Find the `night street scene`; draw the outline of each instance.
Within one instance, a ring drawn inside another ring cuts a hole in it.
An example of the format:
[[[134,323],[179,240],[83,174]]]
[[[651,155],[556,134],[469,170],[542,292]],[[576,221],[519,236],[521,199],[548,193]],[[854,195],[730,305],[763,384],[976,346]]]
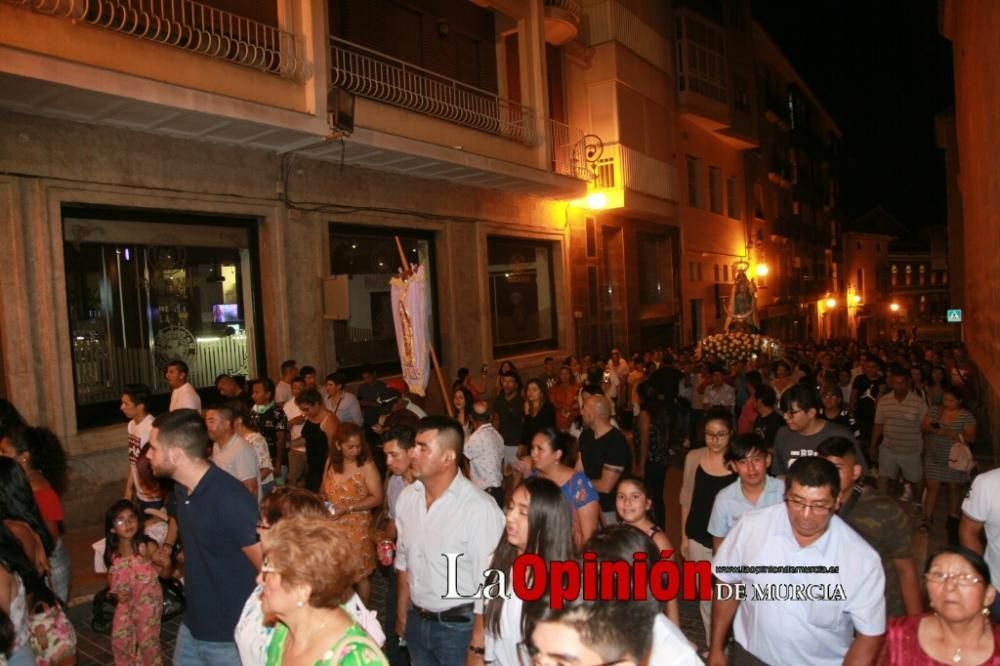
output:
[[[1000,0],[0,0],[0,666],[859,666],[1000,665],[1000,417],[1000,134]]]

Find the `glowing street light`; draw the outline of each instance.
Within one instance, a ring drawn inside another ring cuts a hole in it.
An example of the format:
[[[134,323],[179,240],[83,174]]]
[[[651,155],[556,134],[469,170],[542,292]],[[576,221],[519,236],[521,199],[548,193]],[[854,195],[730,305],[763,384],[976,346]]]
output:
[[[602,192],[596,192],[589,194],[586,198],[587,207],[593,210],[601,210],[607,207],[608,203],[608,198],[606,194]]]
[[[900,305],[896,302],[892,302],[889,307],[892,312],[898,312],[900,309]]]
[[[838,303],[836,298],[831,297],[826,299],[825,304],[828,309],[832,309],[836,308]]]
[[[768,275],[769,271],[769,267],[768,267],[767,263],[758,263],[755,268],[755,272],[757,276],[762,278]]]
[[[852,298],[852,302],[856,305],[860,304],[862,300],[861,296],[858,294],[854,294]]]

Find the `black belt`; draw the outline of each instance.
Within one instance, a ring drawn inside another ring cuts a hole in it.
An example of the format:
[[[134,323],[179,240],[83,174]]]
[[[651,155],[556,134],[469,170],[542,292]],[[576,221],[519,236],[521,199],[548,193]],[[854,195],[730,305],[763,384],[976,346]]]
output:
[[[462,622],[470,620],[469,614],[473,612],[474,607],[471,603],[451,608],[441,612],[429,611],[413,604],[413,608],[422,619],[430,621],[441,622]]]

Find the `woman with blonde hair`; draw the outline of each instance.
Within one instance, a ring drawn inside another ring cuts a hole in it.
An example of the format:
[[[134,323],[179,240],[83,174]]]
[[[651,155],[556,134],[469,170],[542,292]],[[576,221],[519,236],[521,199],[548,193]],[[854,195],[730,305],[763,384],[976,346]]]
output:
[[[363,602],[367,604],[370,598],[370,584],[368,578],[375,569],[375,546],[371,537],[372,517],[371,510],[382,505],[384,491],[381,478],[370,453],[363,430],[356,424],[346,422],[341,424],[333,438],[319,494],[327,502],[338,529],[353,543],[365,573],[356,583],[356,589]]]
[[[288,517],[264,532],[262,540],[264,559],[257,581],[262,585],[261,600],[263,613],[276,617],[277,624],[268,648],[267,666],[298,663],[326,666],[387,666],[388,662],[376,644],[341,606],[352,594],[352,587],[367,575],[365,566],[350,538],[328,517]]]

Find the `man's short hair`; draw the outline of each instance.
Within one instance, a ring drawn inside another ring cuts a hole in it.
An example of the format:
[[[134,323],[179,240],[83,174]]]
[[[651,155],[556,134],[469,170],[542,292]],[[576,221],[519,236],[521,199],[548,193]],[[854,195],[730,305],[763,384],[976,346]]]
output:
[[[777,404],[777,394],[774,388],[768,385],[764,385],[756,392],[755,396],[762,404],[771,409],[775,408]]]
[[[422,418],[419,422],[416,430],[417,434],[432,430],[437,430],[437,439],[442,446],[455,452],[458,459],[463,454],[464,434],[461,424],[449,417],[436,415]]]
[[[841,490],[839,472],[835,466],[824,458],[819,456],[810,456],[797,459],[790,467],[785,479],[785,486],[786,492],[790,491],[792,484],[796,482],[801,486],[813,488],[829,487],[833,498],[839,497]]]
[[[293,359],[289,359],[282,362],[280,366],[280,371],[283,375],[288,370],[297,366],[297,362]]]
[[[147,385],[143,384],[129,384],[124,387],[122,393],[128,397],[136,406],[141,405],[148,408],[149,401],[151,398],[151,391]]]
[[[724,458],[726,462],[735,462],[742,460],[748,456],[755,450],[761,454],[766,454],[770,452],[765,440],[759,434],[752,432],[748,432],[739,434],[731,438],[724,454]]]
[[[251,390],[254,384],[260,384],[265,392],[273,396],[275,391],[275,385],[274,381],[269,378],[264,377],[254,379],[250,382]]]
[[[786,412],[790,410],[792,405],[796,404],[800,410],[806,411],[811,409],[819,411],[822,407],[821,395],[817,387],[813,384],[808,385],[797,383],[787,389],[781,396],[781,403],[782,411]]]
[[[218,403],[213,404],[207,407],[205,411],[214,411],[219,419],[230,422],[234,421],[237,415],[237,411],[234,404],[237,401],[230,401],[226,400]]]
[[[329,374],[326,377],[326,382],[330,383],[334,383],[337,387],[344,387],[347,382],[347,378],[344,372],[337,371]]]
[[[178,359],[174,359],[167,363],[166,368],[168,369],[174,367],[185,375],[189,375],[189,368],[186,362],[182,360]]]
[[[544,358],[543,364],[546,364],[554,362],[554,361],[553,357],[549,356],[548,356]]]
[[[560,624],[575,631],[581,643],[598,654],[603,662],[614,663],[630,658],[637,663],[642,663],[652,644],[653,619],[650,615],[646,605],[625,601],[606,602],[577,600],[569,603],[558,610],[546,608],[537,622],[550,622]]]
[[[305,379],[300,375],[296,375],[296,376],[292,378],[290,384],[301,383],[305,384]]]
[[[395,440],[400,448],[407,451],[411,449],[415,442],[416,431],[412,427],[405,425],[401,425],[390,429],[382,434],[381,441],[383,444]]]
[[[362,375],[369,374],[373,376],[377,376],[375,371],[374,366],[368,363],[364,363],[360,368],[360,372]]]
[[[323,402],[321,395],[316,389],[310,388],[302,391],[296,400],[297,404],[315,405],[322,404]]]
[[[469,412],[469,416],[472,421],[478,424],[483,424],[491,421],[493,413],[490,405],[488,402],[480,400],[473,403],[472,407]]]
[[[306,365],[299,369],[299,375],[303,378],[308,375],[316,375],[317,371],[315,367]]]
[[[861,463],[857,459],[856,445],[853,439],[841,436],[827,438],[817,446],[817,455],[825,458],[830,457],[834,457],[853,460],[857,464]]]
[[[158,431],[158,442],[163,449],[180,448],[190,459],[205,459],[209,440],[206,426],[204,420],[196,410],[190,409],[179,409],[162,414],[154,420],[153,425]]]
[[[232,380],[235,384],[235,378],[231,375],[226,373],[217,375],[213,383],[217,386],[221,381],[226,380]]]

